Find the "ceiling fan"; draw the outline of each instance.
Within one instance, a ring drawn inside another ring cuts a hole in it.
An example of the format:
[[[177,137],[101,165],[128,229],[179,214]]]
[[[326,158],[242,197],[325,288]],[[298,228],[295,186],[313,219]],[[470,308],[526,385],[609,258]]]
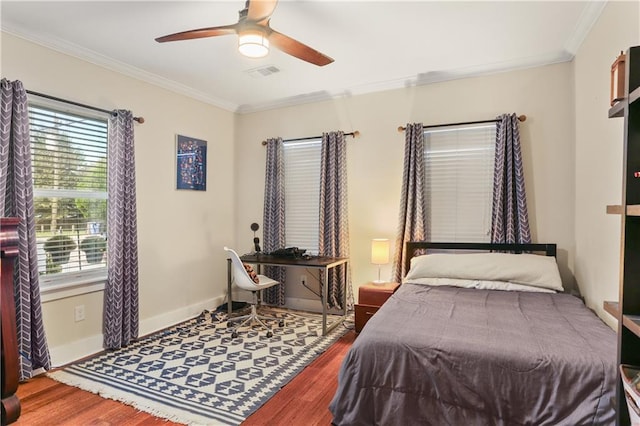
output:
[[[244,9],[239,11],[239,19],[236,24],[190,30],[159,37],[155,39],[158,43],[219,36],[233,34],[239,34],[239,50],[243,55],[251,57],[262,57],[267,54],[270,44],[284,52],[295,57],[318,66],[322,66],[332,63],[333,59],[310,47],[292,38],[272,29],[269,24],[278,0],[247,0]]]

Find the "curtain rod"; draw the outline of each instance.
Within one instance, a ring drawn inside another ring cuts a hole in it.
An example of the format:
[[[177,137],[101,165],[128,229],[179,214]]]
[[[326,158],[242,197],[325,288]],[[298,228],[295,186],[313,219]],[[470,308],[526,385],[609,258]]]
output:
[[[313,140],[322,138],[322,136],[313,136],[311,137],[307,137],[283,140],[283,142],[289,142],[300,141]],[[344,136],[352,136],[355,138],[359,136],[360,132],[357,130],[352,132],[346,133],[344,133]],[[262,141],[262,145],[265,146],[267,145],[267,141]]]
[[[491,120],[484,120],[467,122],[453,123],[446,124],[432,125],[423,126],[423,129],[442,127],[457,126],[477,124],[482,124],[486,123],[497,122],[497,119]],[[522,122],[526,121],[526,115],[521,115],[517,117],[519,121]],[[398,132],[402,132],[406,130],[406,128],[402,126],[398,126]]]
[[[36,96],[48,99],[65,103],[97,111],[109,114],[114,114],[114,112],[84,104],[68,100],[53,96],[33,91],[29,90],[26,90],[27,93]],[[133,120],[141,124],[145,121],[143,117],[134,117]]]

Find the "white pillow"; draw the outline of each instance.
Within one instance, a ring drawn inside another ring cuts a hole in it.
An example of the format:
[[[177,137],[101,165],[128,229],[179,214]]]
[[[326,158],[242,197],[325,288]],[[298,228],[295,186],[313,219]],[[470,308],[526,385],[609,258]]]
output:
[[[528,254],[488,253],[471,253],[449,254],[435,253],[411,258],[411,268],[404,280],[406,282],[421,278],[448,278],[468,280],[495,281],[507,282],[554,290],[563,291],[562,284],[556,262],[554,257]]]
[[[405,279],[403,283],[434,286],[449,286],[478,289],[491,290],[514,291],[538,292],[545,293],[556,293],[556,290],[513,283],[509,282],[477,280],[470,280],[446,278],[416,278],[409,281]]]

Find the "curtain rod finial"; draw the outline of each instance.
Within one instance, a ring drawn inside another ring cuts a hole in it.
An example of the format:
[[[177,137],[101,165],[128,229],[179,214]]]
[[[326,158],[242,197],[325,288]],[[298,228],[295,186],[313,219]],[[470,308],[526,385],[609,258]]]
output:
[[[527,117],[527,116],[523,114],[523,115],[518,116],[518,120],[521,122],[522,122],[526,121]]]
[[[405,131],[405,127],[401,126],[400,125],[397,129],[398,132],[401,133],[404,131]]]
[[[142,117],[134,117],[134,120],[138,122],[139,124],[143,124],[145,121],[146,120]]]
[[[357,130],[356,129],[353,133],[353,137],[356,138],[360,136],[360,132]]]
[[[266,146],[267,145],[267,141],[263,141],[261,142],[262,146]]]

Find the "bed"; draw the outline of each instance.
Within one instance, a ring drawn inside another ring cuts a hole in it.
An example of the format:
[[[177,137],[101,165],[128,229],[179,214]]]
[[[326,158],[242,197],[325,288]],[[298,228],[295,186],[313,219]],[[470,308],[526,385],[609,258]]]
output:
[[[578,297],[563,293],[553,244],[513,245],[411,242],[407,244],[407,255],[412,257],[409,271],[398,290],[367,323],[344,359],[339,374],[339,386],[330,405],[334,425],[606,425],[616,422],[611,402],[616,386],[616,335]],[[548,256],[536,255],[541,250]],[[455,254],[443,253],[455,249]],[[415,252],[427,254],[413,256]]]

